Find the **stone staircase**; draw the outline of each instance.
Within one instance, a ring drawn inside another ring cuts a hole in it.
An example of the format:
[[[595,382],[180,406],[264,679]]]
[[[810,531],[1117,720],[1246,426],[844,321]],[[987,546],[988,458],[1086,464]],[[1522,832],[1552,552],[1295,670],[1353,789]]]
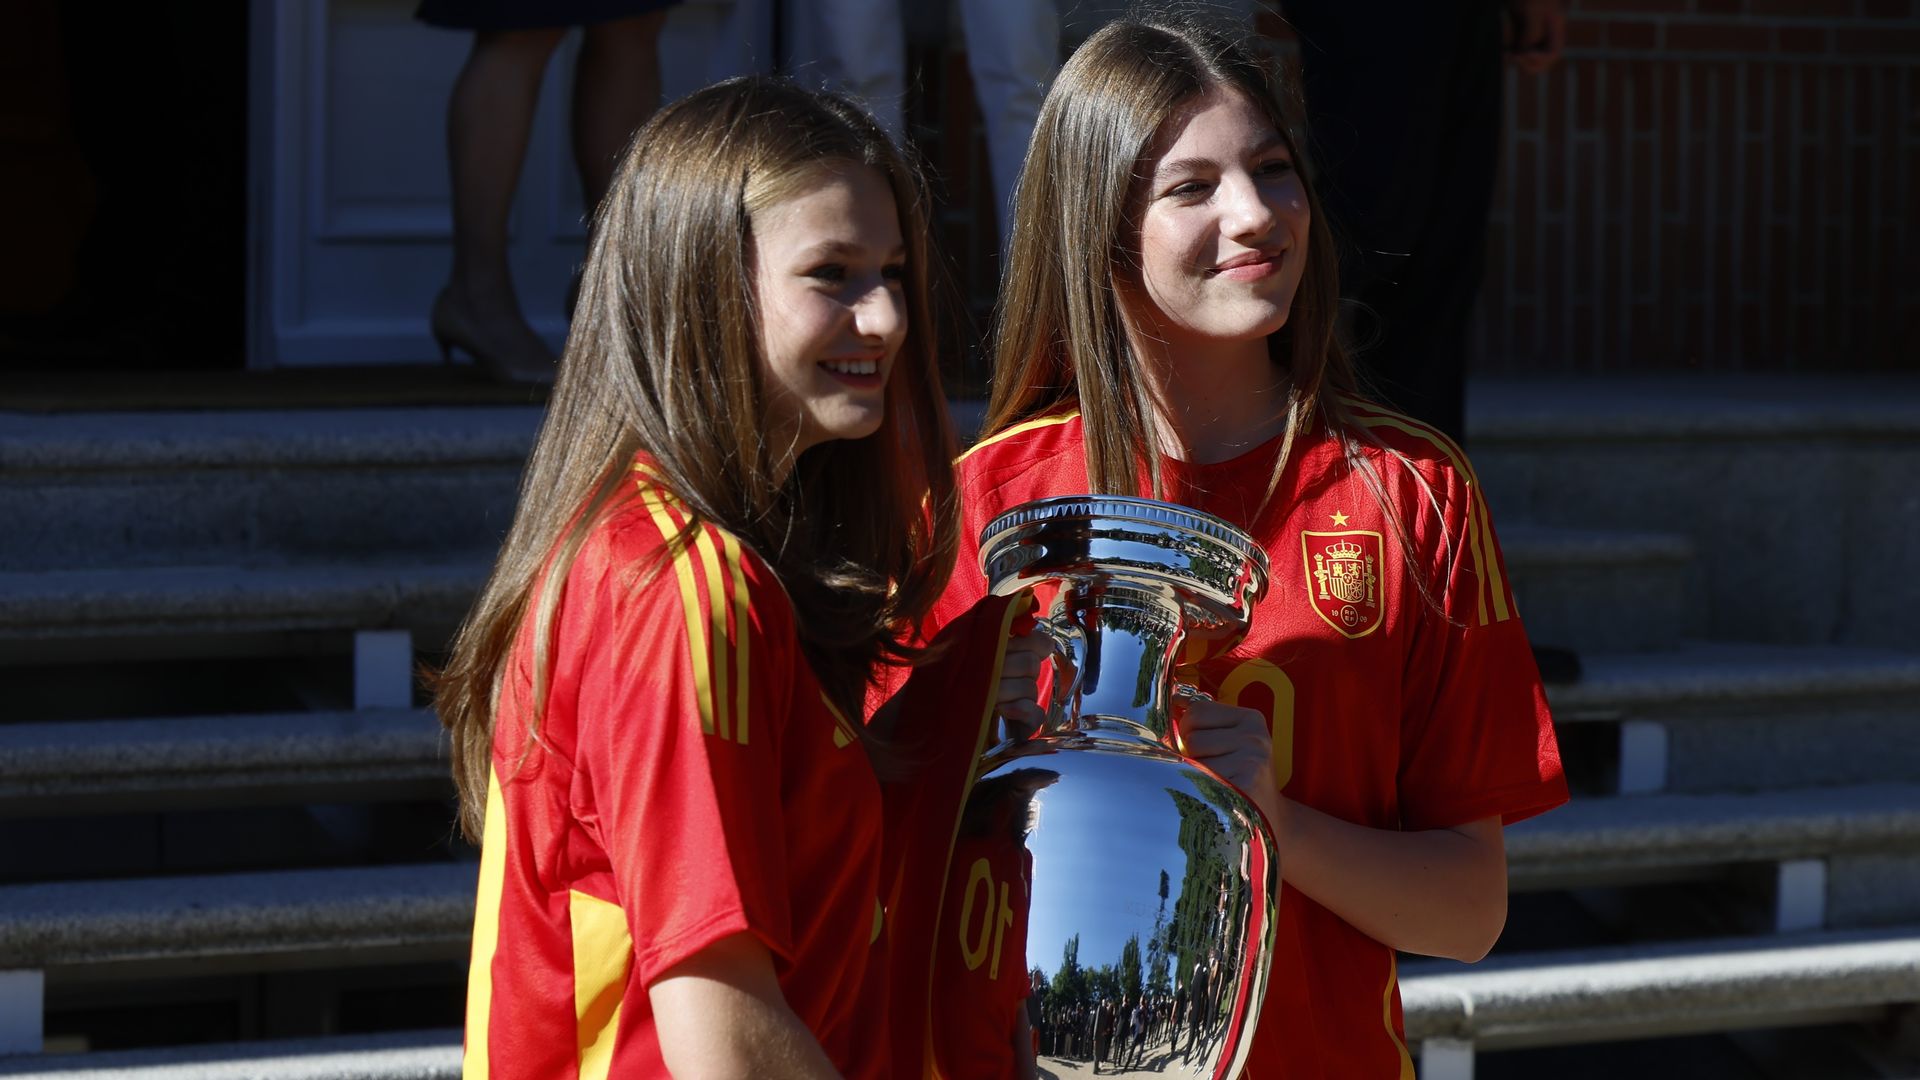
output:
[[[457,1037],[475,878],[473,852],[453,838],[444,736],[416,686],[416,664],[440,651],[489,569],[539,415],[528,407],[0,417],[0,585],[0,665],[13,692],[0,718],[0,873],[0,1052],[0,1069],[146,1068],[171,1059],[183,1075],[255,1075],[259,1048],[324,1035],[312,1058],[409,1076],[419,1060],[444,1060]],[[273,1052],[261,1075],[309,1075],[297,1049]],[[394,1026],[439,1028],[427,1049]]]
[[[411,681],[415,659],[435,653],[481,579],[511,511],[516,473],[539,417],[531,409],[468,409],[0,418],[0,598],[0,667],[19,690],[0,716],[0,847],[19,853],[0,869],[0,1048],[0,1076],[384,1078],[457,1076],[461,991],[474,878],[472,853],[452,839],[442,736]],[[1473,456],[1494,508],[1521,605],[1535,639],[1578,649],[1583,678],[1550,690],[1576,795],[1572,805],[1508,831],[1514,917],[1496,955],[1473,967],[1408,957],[1401,968],[1408,1034],[1427,1080],[1549,1075],[1912,1076],[1920,973],[1920,611],[1920,495],[1920,386],[1875,393],[1741,383],[1650,387],[1493,384],[1478,388]]]

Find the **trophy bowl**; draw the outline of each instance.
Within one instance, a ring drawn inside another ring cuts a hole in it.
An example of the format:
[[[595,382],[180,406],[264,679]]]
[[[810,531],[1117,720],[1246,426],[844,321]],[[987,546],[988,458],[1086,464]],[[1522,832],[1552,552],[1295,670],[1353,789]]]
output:
[[[1174,504],[1123,497],[1075,496],[1025,503],[992,520],[981,534],[981,562],[992,591],[1001,596],[1032,587],[1053,594],[1036,626],[1059,647],[1049,719],[1033,737],[1004,740],[983,756],[962,815],[947,873],[933,1007],[934,1054],[945,1075],[980,1075],[1007,1046],[992,1034],[1019,1030],[1011,1011],[1024,1007],[1031,1036],[1026,1055],[1220,1080],[1240,1073],[1265,989],[1279,886],[1279,858],[1262,815],[1244,794],[1178,750],[1173,721],[1176,663],[1238,642],[1269,576],[1266,554],[1246,534],[1218,518]]]

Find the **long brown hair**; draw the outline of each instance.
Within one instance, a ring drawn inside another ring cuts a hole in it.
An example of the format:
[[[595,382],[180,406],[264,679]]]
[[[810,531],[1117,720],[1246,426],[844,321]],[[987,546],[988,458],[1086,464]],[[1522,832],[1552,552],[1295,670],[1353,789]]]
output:
[[[957,526],[951,469],[952,439],[935,362],[924,202],[918,175],[878,127],[851,102],[774,79],[745,77],[705,88],[661,110],[635,135],[596,218],[573,324],[544,423],[522,477],[518,509],[491,576],[455,641],[448,665],[437,681],[436,706],[449,729],[464,832],[478,840],[488,783],[496,696],[521,626],[533,619],[535,728],[546,694],[548,634],[561,585],[586,535],[629,489],[629,463],[644,451],[661,481],[691,512],[686,536],[703,521],[731,531],[768,564],[793,602],[802,652],[831,698],[848,716],[856,716],[875,663],[898,651],[895,628],[921,616],[939,594],[952,563]],[[884,421],[870,437],[824,443],[804,452],[782,480],[768,431],[753,281],[753,217],[819,182],[825,168],[844,162],[874,168],[891,187],[906,249],[906,335],[888,381]]]
[[[1157,132],[1192,102],[1224,89],[1240,91],[1260,109],[1298,163],[1305,165],[1302,141],[1289,125],[1285,83],[1273,58],[1201,15],[1153,15],[1111,22],[1086,40],[1059,72],[1039,114],[1016,196],[1013,237],[997,311],[994,376],[983,437],[1025,420],[1091,400],[1081,417],[1088,479],[1097,492],[1138,494],[1144,466],[1150,494],[1162,496],[1160,447],[1166,445],[1144,363],[1131,346],[1122,299],[1139,231],[1133,193]],[[1285,327],[1269,338],[1270,356],[1288,375],[1284,431],[1265,497],[1272,498],[1299,434],[1320,427],[1338,440],[1347,459],[1381,505],[1407,551],[1405,526],[1361,446],[1380,444],[1352,415],[1347,402],[1362,398],[1354,364],[1338,333],[1339,293],[1337,249],[1307,168],[1299,175],[1311,215],[1305,262]],[[1430,502],[1434,497],[1425,480],[1403,460]]]

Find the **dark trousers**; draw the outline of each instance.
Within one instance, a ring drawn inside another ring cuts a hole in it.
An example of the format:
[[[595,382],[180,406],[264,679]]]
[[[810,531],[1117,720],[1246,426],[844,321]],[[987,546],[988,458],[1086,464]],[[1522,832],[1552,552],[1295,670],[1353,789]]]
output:
[[[1283,0],[1284,13],[1300,35],[1305,97],[1317,189],[1341,244],[1342,295],[1359,303],[1351,327],[1368,387],[1391,404],[1460,440],[1469,324],[1485,261],[1485,233],[1498,154],[1503,66],[1500,4],[1488,1],[1356,3],[1351,0]]]

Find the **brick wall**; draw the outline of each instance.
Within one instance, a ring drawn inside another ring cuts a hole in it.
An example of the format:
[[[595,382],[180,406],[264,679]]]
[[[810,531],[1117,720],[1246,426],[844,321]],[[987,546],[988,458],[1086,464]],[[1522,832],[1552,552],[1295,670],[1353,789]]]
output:
[[[1503,161],[1490,229],[1490,260],[1476,327],[1476,369],[1496,373],[1589,373],[1628,370],[1920,370],[1920,0],[1569,0],[1569,44],[1563,63],[1543,77],[1508,75]],[[986,216],[984,159],[958,41],[920,52],[923,145],[943,187],[940,236],[975,316],[989,308],[996,275],[993,230],[975,224]],[[978,359],[965,356],[952,373],[966,383],[978,379]],[[1285,26],[1268,14],[1259,29],[1283,37]]]
[[[1920,4],[1905,0],[1574,0],[1565,62],[1543,78],[1509,74],[1504,159],[1490,233],[1490,263],[1478,325],[1480,370],[1582,372],[1640,369],[1755,370],[1920,369]]]

